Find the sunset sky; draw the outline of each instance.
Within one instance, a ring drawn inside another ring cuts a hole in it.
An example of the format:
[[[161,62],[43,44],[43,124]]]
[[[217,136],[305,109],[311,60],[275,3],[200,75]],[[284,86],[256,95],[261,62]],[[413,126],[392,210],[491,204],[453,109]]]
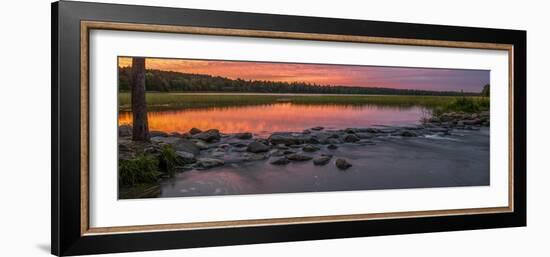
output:
[[[194,60],[182,59],[166,59],[146,58],[146,68],[180,72],[184,73],[205,74],[226,77],[232,79],[282,81],[287,82],[306,82],[324,85],[335,85],[369,87],[383,87],[405,89],[414,89],[444,91],[451,91],[480,92],[485,84],[489,83],[490,74],[488,70],[467,70],[445,69],[387,67],[345,65],[308,64],[230,61]],[[131,66],[131,58],[119,57],[119,67]]]

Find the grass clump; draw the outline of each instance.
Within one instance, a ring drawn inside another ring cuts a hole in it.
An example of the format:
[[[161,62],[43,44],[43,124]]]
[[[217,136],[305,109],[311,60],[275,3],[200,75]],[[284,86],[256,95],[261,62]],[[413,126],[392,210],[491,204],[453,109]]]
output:
[[[170,177],[174,176],[176,171],[176,167],[178,164],[178,159],[176,154],[174,150],[171,146],[167,145],[164,145],[161,150],[160,154],[158,156],[158,162],[159,168],[162,172],[167,173]]]
[[[158,171],[159,161],[151,155],[139,154],[135,158],[127,160],[120,160],[119,165],[119,183],[126,186],[133,186],[137,184],[146,183],[153,183],[157,181],[159,176],[162,175]]]
[[[489,110],[490,105],[490,101],[488,97],[459,97],[442,106],[434,108],[433,112],[435,116],[439,116],[445,113],[454,112],[472,113],[476,113]]]

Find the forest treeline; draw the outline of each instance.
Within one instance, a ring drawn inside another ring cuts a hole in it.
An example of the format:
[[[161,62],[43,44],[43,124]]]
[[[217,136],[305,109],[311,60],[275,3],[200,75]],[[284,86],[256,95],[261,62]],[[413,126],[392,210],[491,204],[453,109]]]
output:
[[[255,93],[302,93],[325,94],[376,94],[399,95],[443,95],[447,96],[482,95],[482,91],[478,93],[470,92],[442,91],[437,91],[406,89],[400,89],[377,87],[363,87],[328,85],[323,85],[301,82],[285,82],[253,80],[231,79],[224,77],[201,74],[193,74],[160,70],[148,69],[146,72],[146,91],[171,92],[232,92]],[[130,90],[131,67],[119,67],[118,71],[119,87],[119,91],[125,92]],[[483,91],[488,93],[488,85],[486,85]]]

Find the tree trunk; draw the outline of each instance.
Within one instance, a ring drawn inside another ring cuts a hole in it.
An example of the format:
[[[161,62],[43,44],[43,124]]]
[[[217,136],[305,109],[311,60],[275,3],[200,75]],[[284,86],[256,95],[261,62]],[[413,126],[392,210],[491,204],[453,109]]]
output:
[[[145,93],[145,58],[135,57],[132,60],[132,67],[131,90],[131,101],[133,117],[133,128],[132,139],[135,141],[149,141],[149,132],[148,125],[146,104]]]

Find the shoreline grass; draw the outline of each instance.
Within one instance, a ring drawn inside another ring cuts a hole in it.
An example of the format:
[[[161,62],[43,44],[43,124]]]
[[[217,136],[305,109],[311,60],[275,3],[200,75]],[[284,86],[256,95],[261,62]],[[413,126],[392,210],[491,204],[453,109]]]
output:
[[[404,108],[417,106],[441,112],[446,111],[463,111],[467,112],[476,111],[483,109],[488,109],[489,103],[489,98],[477,96],[425,96],[403,95],[305,95],[295,94],[291,95],[281,94],[217,94],[207,93],[203,94],[195,93],[190,94],[180,93],[171,93],[149,92],[146,95],[146,100],[148,107],[151,111],[156,111],[182,109],[190,109],[216,107],[232,107],[273,104],[277,103],[286,102],[302,105],[337,105],[360,106],[372,105],[376,106]],[[125,92],[118,95],[119,101],[120,111],[130,111],[130,93]]]

